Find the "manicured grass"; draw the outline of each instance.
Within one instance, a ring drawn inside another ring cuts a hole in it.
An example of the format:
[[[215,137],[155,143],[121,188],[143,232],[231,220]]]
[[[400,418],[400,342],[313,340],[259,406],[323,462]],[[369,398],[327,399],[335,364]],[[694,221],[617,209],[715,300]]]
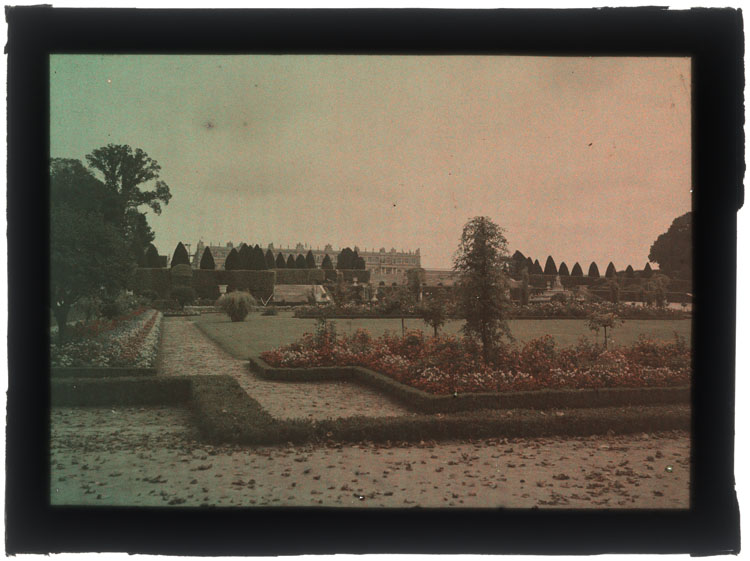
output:
[[[314,331],[316,320],[294,318],[291,312],[283,311],[276,316],[263,316],[256,312],[252,313],[242,322],[233,323],[224,314],[205,314],[192,320],[213,340],[236,358],[247,359],[260,353],[296,341],[305,333]],[[582,335],[594,342],[595,336],[586,326],[586,320],[556,320],[513,320],[508,323],[515,338],[521,343],[546,334],[553,336],[559,346],[574,345]],[[614,330],[613,339],[616,344],[628,345],[636,341],[642,333],[657,339],[664,340],[672,339],[675,331],[690,343],[692,320],[628,320]],[[368,330],[376,338],[387,331],[401,333],[401,319],[340,319],[334,320],[338,334],[351,334],[360,328]],[[406,329],[419,329],[430,335],[433,331],[419,319],[405,319]],[[448,334],[458,334],[463,321],[450,321],[440,332]],[[599,342],[604,338],[600,333]]]

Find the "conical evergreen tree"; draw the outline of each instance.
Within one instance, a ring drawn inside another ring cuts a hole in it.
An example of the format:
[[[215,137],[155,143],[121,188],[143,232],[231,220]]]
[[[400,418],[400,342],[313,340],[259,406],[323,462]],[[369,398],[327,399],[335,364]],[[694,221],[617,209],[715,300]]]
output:
[[[272,269],[276,268],[276,263],[272,252],[270,248],[266,251],[265,256],[266,265],[267,269]]]
[[[257,245],[251,250],[250,263],[250,268],[253,270],[266,270],[267,267],[265,257],[261,248]]]
[[[321,264],[321,269],[328,270],[333,270],[333,265],[331,260],[328,254],[325,254],[324,258]]]
[[[285,269],[286,267],[286,262],[284,258],[283,257],[282,253],[278,253],[276,259],[276,268],[279,269]]]
[[[582,269],[579,263],[577,262],[576,262],[571,272],[571,276],[579,277],[583,277]]]
[[[526,267],[529,274],[532,274],[534,270],[534,264],[533,260],[529,257],[527,257],[526,260]]]
[[[543,274],[543,270],[538,260],[535,260],[533,266],[532,274]]]
[[[290,254],[287,259],[287,268],[292,269],[296,268],[296,262],[294,256]]]
[[[558,274],[561,276],[569,276],[569,271],[567,266],[565,262],[561,262],[561,263],[558,270]]]
[[[232,248],[226,258],[224,265],[224,270],[238,270],[240,266],[240,260],[239,253],[236,248]]]
[[[557,268],[553,259],[550,254],[547,259],[544,270],[544,275],[557,275]]]
[[[597,266],[595,262],[592,262],[589,268],[588,272],[588,276],[594,278],[599,278],[600,274]]]
[[[352,269],[354,264],[353,259],[354,254],[350,248],[346,247],[347,248],[342,249],[338,256],[337,261],[336,268],[341,270],[346,269]]]
[[[643,275],[646,279],[651,277],[653,273],[652,268],[651,268],[649,263],[646,263],[646,264],[643,271]]]
[[[171,265],[172,268],[177,265],[184,264],[189,266],[190,262],[189,257],[187,251],[181,241],[177,245],[172,258]]]
[[[628,265],[625,271],[625,277],[628,278],[634,278],[634,276],[635,276],[633,267],[630,265]]]
[[[613,263],[611,262],[610,262],[606,270],[605,275],[606,278],[616,278],[617,276],[616,269]]]
[[[215,262],[209,247],[207,246],[204,250],[200,263],[200,269],[205,270],[215,270]]]
[[[295,264],[295,265],[297,269],[305,269],[307,268],[307,264],[304,256],[300,254],[299,253],[296,259]]]
[[[306,260],[306,264],[308,269],[313,269],[317,268],[316,265],[314,256],[311,250],[309,250],[305,258]]]
[[[150,268],[160,268],[161,265],[157,249],[154,245],[150,243],[147,248],[145,254],[145,267]]]
[[[252,251],[251,247],[243,243],[240,247],[238,254],[239,255],[239,259],[237,268],[243,270],[250,270],[252,267]]]

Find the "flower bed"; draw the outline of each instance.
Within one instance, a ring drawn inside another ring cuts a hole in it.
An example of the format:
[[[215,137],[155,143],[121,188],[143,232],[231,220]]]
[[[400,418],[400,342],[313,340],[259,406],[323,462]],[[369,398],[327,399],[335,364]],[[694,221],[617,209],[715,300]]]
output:
[[[613,313],[623,319],[682,319],[688,317],[687,313],[681,310],[648,306],[640,306],[624,303],[617,304],[605,302],[550,302],[525,305],[513,305],[508,310],[508,319],[585,319],[595,313]]]
[[[545,336],[531,341],[522,346],[504,345],[498,347],[490,364],[482,364],[480,349],[470,340],[451,337],[428,338],[420,331],[410,332],[403,338],[388,334],[374,340],[365,330],[358,330],[354,335],[337,337],[329,332],[305,335],[299,342],[261,354],[261,358],[273,367],[362,366],[384,374],[399,382],[435,395],[445,395],[453,393],[508,392],[553,389],[673,387],[689,385],[691,368],[691,352],[681,337],[665,343],[642,338],[632,346],[606,350],[582,340],[576,347],[557,349],[551,336]]]
[[[68,339],[61,345],[51,342],[51,366],[57,367],[103,366],[108,367],[133,367],[146,368],[155,366],[162,316],[161,312],[141,308],[122,317],[112,320],[97,320],[91,323],[74,327]]]

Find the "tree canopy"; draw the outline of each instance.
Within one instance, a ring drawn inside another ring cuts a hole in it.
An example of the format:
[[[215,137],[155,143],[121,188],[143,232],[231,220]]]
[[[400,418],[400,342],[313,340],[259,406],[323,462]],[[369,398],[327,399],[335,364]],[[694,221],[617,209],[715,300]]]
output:
[[[508,253],[507,242],[502,229],[491,221],[489,217],[480,216],[472,219],[464,226],[459,246],[454,259],[454,269],[459,277],[457,285],[461,308],[466,319],[463,330],[470,337],[476,337],[481,341],[484,363],[489,362],[493,344],[502,334],[510,338],[510,333],[505,317],[505,311],[508,301],[507,292],[508,282],[503,270],[503,259]]]
[[[161,268],[161,261],[159,258],[158,250],[156,248],[153,244],[149,244],[146,250],[145,255],[145,262],[144,266],[148,268]]]
[[[354,269],[354,252],[348,247],[343,248],[338,255],[337,261],[336,268],[341,270],[346,269]]]
[[[266,250],[265,256],[266,268],[268,269],[272,269],[276,268],[276,263],[274,258],[273,253],[270,248]]]
[[[307,268],[307,264],[305,258],[302,254],[298,254],[296,258],[295,263],[296,268],[301,269],[305,269]]]
[[[171,264],[171,269],[178,265],[186,265],[190,266],[190,261],[188,253],[185,247],[182,242],[178,242],[172,257]]]
[[[588,274],[589,277],[597,278],[601,277],[597,266],[595,262],[592,262],[589,267]]]
[[[281,269],[287,268],[286,267],[286,262],[284,258],[283,257],[282,253],[278,253],[276,259],[276,268]]]
[[[628,278],[633,278],[635,277],[635,273],[633,267],[630,265],[628,265],[625,271],[625,277]]]
[[[571,276],[579,277],[583,277],[582,269],[579,263],[577,262],[576,262],[571,272]]]
[[[251,255],[252,251],[251,247],[244,243],[242,243],[239,248],[238,253],[239,260],[237,268],[243,270],[250,270],[252,267],[252,260]]]
[[[328,270],[333,270],[333,265],[331,260],[328,254],[325,254],[325,255],[321,264],[321,269]]]
[[[200,269],[205,270],[211,270],[215,269],[215,262],[209,247],[205,247],[200,263]]]
[[[250,259],[250,269],[255,270],[266,270],[267,268],[265,256],[262,250],[259,245],[255,245],[251,250]]]
[[[558,270],[558,274],[561,276],[569,276],[569,271],[567,266],[565,262],[561,262],[561,263]]]
[[[532,274],[543,274],[543,270],[538,260],[535,260],[533,265]]]
[[[651,267],[649,263],[646,263],[646,264],[643,271],[643,275],[645,278],[649,278],[652,276],[653,272]]]
[[[614,266],[613,262],[610,262],[607,267],[605,274],[605,278],[616,278],[617,274],[615,266]]]
[[[675,219],[666,232],[660,235],[652,245],[648,257],[649,261],[658,263],[660,271],[673,278],[688,279],[692,278],[692,211]]]
[[[296,262],[294,257],[291,253],[287,258],[286,267],[292,269],[297,268],[296,266]]]

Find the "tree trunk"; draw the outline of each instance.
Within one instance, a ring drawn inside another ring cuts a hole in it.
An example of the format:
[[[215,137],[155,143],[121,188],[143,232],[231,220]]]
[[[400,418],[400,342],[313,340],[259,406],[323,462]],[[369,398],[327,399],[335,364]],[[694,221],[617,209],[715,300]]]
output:
[[[64,305],[66,306],[56,307],[53,311],[57,324],[58,328],[58,344],[62,344],[64,340],[65,333],[67,324],[67,319],[70,307],[71,306]]]
[[[607,328],[605,325],[604,328],[604,344],[606,350],[608,346],[608,344]]]
[[[402,315],[401,320],[402,334],[402,338],[406,337],[405,336],[405,321],[403,316]]]

